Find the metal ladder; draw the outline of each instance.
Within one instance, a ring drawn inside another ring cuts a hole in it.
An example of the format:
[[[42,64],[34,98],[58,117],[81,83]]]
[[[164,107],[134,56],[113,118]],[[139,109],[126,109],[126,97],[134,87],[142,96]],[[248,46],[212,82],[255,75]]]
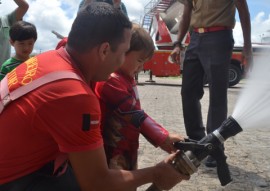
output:
[[[163,12],[164,12],[177,0],[150,0],[148,4],[144,7],[144,14],[141,22],[141,26],[148,31],[152,30],[151,29],[151,26],[153,17],[156,13]]]

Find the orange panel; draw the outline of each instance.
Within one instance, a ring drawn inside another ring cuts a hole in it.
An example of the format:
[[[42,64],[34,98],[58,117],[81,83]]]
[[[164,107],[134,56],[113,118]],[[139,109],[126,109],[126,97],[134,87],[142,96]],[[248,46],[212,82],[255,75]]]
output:
[[[159,50],[155,51],[153,58],[149,61],[144,64],[144,70],[151,70],[153,75],[160,77],[175,76],[179,76],[180,74],[180,65],[174,63],[170,63],[168,60],[169,54],[170,56],[171,51],[157,51]]]

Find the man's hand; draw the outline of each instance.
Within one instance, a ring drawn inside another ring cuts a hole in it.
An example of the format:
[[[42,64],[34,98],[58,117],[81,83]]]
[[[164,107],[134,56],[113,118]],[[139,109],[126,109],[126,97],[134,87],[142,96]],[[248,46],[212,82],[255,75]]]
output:
[[[243,33],[244,44],[242,56],[242,61],[246,61],[247,65],[247,70],[245,71],[251,70],[252,68],[253,59],[252,54],[251,35],[251,26],[250,15],[247,2],[246,0],[235,0],[234,2],[236,7],[239,14],[240,21]]]
[[[184,137],[180,135],[174,134],[169,134],[167,138],[165,140],[160,146],[161,149],[169,153],[173,153],[172,152],[177,150],[178,149],[174,148],[173,143],[175,142],[184,141]]]
[[[182,181],[183,180],[189,180],[190,176],[184,175],[174,169],[172,165],[172,161],[173,161],[177,153],[176,153],[169,155],[169,157],[163,161],[157,164],[155,167],[154,181],[153,183],[161,190],[168,190],[170,189],[178,183]]]
[[[180,58],[181,48],[177,46],[173,49],[173,50],[170,55],[171,61],[174,63],[180,64]]]

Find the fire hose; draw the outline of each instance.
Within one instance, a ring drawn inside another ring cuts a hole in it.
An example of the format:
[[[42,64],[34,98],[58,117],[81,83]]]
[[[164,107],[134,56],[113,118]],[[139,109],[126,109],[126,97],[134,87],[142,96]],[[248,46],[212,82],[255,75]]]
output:
[[[186,175],[191,175],[195,173],[200,165],[202,160],[206,158],[209,155],[216,159],[217,163],[217,171],[218,177],[222,186],[224,186],[231,182],[232,180],[228,166],[226,162],[226,157],[223,150],[222,146],[225,141],[226,140],[242,131],[242,129],[235,119],[231,116],[224,121],[220,127],[200,140],[201,141],[196,141],[188,139],[182,142],[178,142],[174,143],[175,147],[180,150],[180,151],[172,163],[173,167],[179,172]],[[161,191],[153,183],[146,191]]]

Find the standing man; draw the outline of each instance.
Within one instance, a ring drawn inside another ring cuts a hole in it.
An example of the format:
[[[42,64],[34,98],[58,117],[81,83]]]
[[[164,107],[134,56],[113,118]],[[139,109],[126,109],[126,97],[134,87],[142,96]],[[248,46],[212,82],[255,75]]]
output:
[[[4,61],[5,61],[10,58],[11,46],[9,40],[9,30],[12,25],[17,21],[22,20],[23,17],[27,11],[29,7],[28,3],[24,0],[14,0],[14,1],[18,6],[15,10],[7,15],[1,16],[0,19],[0,63],[0,68]]]
[[[180,174],[170,164],[175,156],[175,154],[170,155],[166,160],[154,166],[134,171],[116,170],[109,169],[106,160],[100,128],[101,111],[98,99],[89,85],[93,81],[103,81],[124,62],[125,54],[129,49],[131,34],[131,24],[127,17],[118,10],[105,3],[91,3],[80,10],[72,26],[66,47],[62,47],[57,50],[49,51],[27,60],[12,71],[1,81],[0,92],[0,112],[0,148],[1,152],[0,161],[0,191],[23,191],[27,190],[36,191],[88,191],[92,190],[103,191],[113,190],[117,191],[134,189],[139,186],[153,181],[161,189],[169,189],[182,180],[190,178]],[[19,97],[15,100],[11,101],[15,96]],[[26,94],[22,95],[25,90]]]
[[[235,13],[237,8],[239,14],[244,38],[243,57],[250,65],[252,58],[251,35],[251,30],[250,17],[248,7],[246,0],[193,0],[178,0],[184,4],[184,10],[182,19],[180,23],[177,41],[174,43],[175,47],[172,53],[172,57],[175,61],[179,60],[179,55],[182,48],[182,41],[190,26],[193,30],[190,43],[185,54],[185,59],[183,69],[182,89],[181,91],[185,126],[187,135],[192,139],[199,140],[205,136],[205,128],[203,124],[200,100],[204,93],[203,87],[204,85],[204,74],[209,82],[209,107],[206,128],[208,134],[218,128],[227,117],[227,99],[228,77],[228,73],[234,42],[232,29],[235,27]],[[206,161],[206,166],[211,167],[216,167],[216,162],[210,155]]]

